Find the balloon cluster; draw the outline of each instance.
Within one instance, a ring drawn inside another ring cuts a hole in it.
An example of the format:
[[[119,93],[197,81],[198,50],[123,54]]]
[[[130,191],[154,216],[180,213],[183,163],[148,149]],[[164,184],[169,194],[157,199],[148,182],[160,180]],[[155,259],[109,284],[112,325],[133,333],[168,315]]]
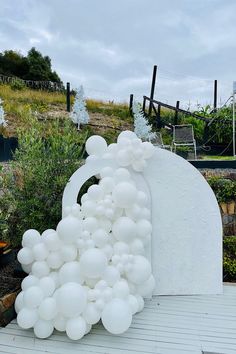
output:
[[[25,329],[33,328],[36,336],[40,338],[48,338],[52,333],[54,328],[59,331],[66,331],[68,337],[76,341],[90,331],[92,325],[96,323],[101,319],[104,326],[108,331],[114,334],[120,334],[127,330],[131,324],[133,315],[144,308],[144,297],[151,296],[155,286],[155,281],[151,271],[151,265],[146,256],[147,247],[150,243],[152,227],[150,220],[150,210],[146,193],[138,189],[132,176],[133,170],[140,171],[144,169],[147,160],[153,154],[153,146],[149,143],[140,141],[134,133],[127,131],[119,135],[117,143],[107,146],[106,141],[101,136],[92,136],[87,140],[86,149],[89,155],[85,163],[89,163],[98,158],[116,160],[116,168],[106,167],[101,170],[98,184],[90,186],[87,192],[82,196],[81,205],[77,204],[64,210],[65,216],[58,224],[56,230],[51,229],[44,231],[41,236],[38,231],[31,229],[24,233],[22,241],[23,248],[18,252],[18,259],[25,271],[30,274],[22,281],[22,290],[16,298],[15,306],[19,326]]]

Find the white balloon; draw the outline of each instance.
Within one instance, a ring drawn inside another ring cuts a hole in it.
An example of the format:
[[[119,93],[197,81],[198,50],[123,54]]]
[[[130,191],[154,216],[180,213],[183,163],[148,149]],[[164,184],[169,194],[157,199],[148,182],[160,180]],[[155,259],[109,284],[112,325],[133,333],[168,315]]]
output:
[[[155,280],[153,276],[154,275],[150,275],[150,277],[144,283],[137,285],[136,290],[137,288],[137,293],[143,297],[151,297],[152,294],[154,289],[155,289]]]
[[[66,325],[67,319],[63,316],[61,314],[57,314],[55,318],[53,320],[53,324],[56,330],[61,331],[59,332],[64,332],[66,329]]]
[[[90,232],[91,233],[95,231],[98,227],[98,222],[96,218],[94,217],[88,217],[84,219],[83,224],[83,229]]]
[[[101,229],[97,229],[92,235],[92,238],[96,246],[100,248],[104,247],[108,242],[109,240],[108,235],[106,231],[100,228]]]
[[[122,280],[116,282],[113,287],[113,297],[116,298],[127,298],[129,294],[129,288],[128,284],[126,280],[122,279]]]
[[[129,304],[133,315],[138,312],[139,308],[139,303],[136,297],[135,296],[130,294],[128,297],[128,302]]]
[[[27,265],[21,264],[21,268],[22,268],[24,272],[29,274],[30,273],[32,269],[32,264],[34,263],[31,263]]]
[[[20,327],[24,329],[28,329],[33,327],[38,319],[38,315],[36,310],[34,309],[24,308],[20,310],[17,316],[17,322]]]
[[[118,183],[114,189],[112,194],[115,204],[119,207],[123,208],[127,208],[131,207],[133,203],[135,203],[137,195],[137,190],[135,186],[128,182],[120,182],[122,183]]]
[[[122,141],[122,139],[126,139],[131,140],[137,139],[137,136],[134,132],[127,130],[126,131],[122,131],[119,135],[117,139],[117,143],[118,142]]]
[[[28,229],[23,235],[22,241],[22,245],[23,247],[27,247],[32,248],[33,246],[41,241],[41,238],[40,234],[37,230],[33,229]]]
[[[81,270],[79,262],[75,261],[71,262],[69,262],[64,264],[59,271],[59,276],[60,284],[64,284],[69,282],[73,282],[81,284],[83,284],[84,280],[81,273]]]
[[[145,171],[144,170],[146,166],[146,161],[144,160],[135,160],[132,162],[132,166],[134,170],[134,171],[139,172]]]
[[[98,160],[99,158],[99,157],[95,155],[91,155],[87,157],[85,163],[88,164],[89,162],[89,164],[93,163],[93,162]]]
[[[82,203],[82,205],[81,210],[83,215],[87,217],[92,216],[96,215],[95,214],[96,208],[96,202],[91,200],[86,200],[86,201]]]
[[[104,272],[107,265],[107,259],[105,255],[101,250],[94,248],[95,249],[90,249],[84,252],[81,257],[80,260],[81,271],[84,276],[86,277],[93,278],[97,278],[101,276]]]
[[[98,310],[94,304],[95,303],[88,303],[88,304],[84,312],[83,313],[83,317],[87,323],[92,325],[98,323],[101,317],[101,313]]]
[[[53,321],[48,321],[41,319],[39,319],[34,326],[34,333],[36,337],[43,339],[48,338],[53,332],[54,328],[52,322]]]
[[[59,275],[57,271],[52,271],[54,272],[50,272],[49,277],[54,281],[55,287],[56,288],[58,288],[60,284],[59,279]]]
[[[96,185],[91,185],[88,189],[87,193],[88,193],[89,198],[91,198],[91,199],[96,201],[100,200],[103,196],[103,190],[100,185],[98,185],[94,184]]]
[[[32,275],[28,275],[28,276],[24,278],[21,284],[21,287],[23,291],[24,291],[31,287],[32,286],[37,285],[39,281],[39,280],[36,276]]]
[[[113,254],[113,247],[111,245],[107,244],[105,246],[100,249],[104,252],[104,253],[106,256],[108,260],[108,261],[112,258]]]
[[[137,196],[137,203],[142,207],[147,205],[148,201],[148,199],[147,194],[142,191],[138,191]]]
[[[75,246],[71,245],[64,245],[62,249],[60,250],[60,254],[63,261],[66,262],[74,261],[76,259],[77,255],[77,250]]]
[[[116,160],[119,166],[126,167],[130,165],[132,161],[132,157],[130,153],[125,149],[122,149],[118,150],[118,151],[116,155]]]
[[[130,249],[132,254],[135,255],[143,255],[145,254],[145,250],[143,244],[143,242],[139,239],[135,239],[130,245]]]
[[[126,208],[125,213],[126,215],[135,221],[139,220],[142,216],[142,209],[139,205],[135,204],[130,207],[131,208]]]
[[[24,305],[24,291],[21,291],[17,296],[15,302],[14,307],[17,314],[18,314],[21,309],[23,309]]]
[[[134,240],[137,235],[137,227],[135,222],[131,219],[127,217],[124,216],[119,218],[113,223],[112,231],[114,236],[117,240],[129,243]]]
[[[40,242],[42,243],[39,243],[33,246],[32,250],[34,258],[37,261],[44,261],[47,257],[49,253],[47,248],[44,243]]]
[[[25,306],[32,309],[33,308],[35,308],[39,306],[43,300],[44,296],[44,294],[42,290],[39,286],[33,286],[24,291],[24,302]]]
[[[45,245],[49,251],[57,251],[59,249],[60,245],[60,240],[56,232],[57,231],[52,230],[53,231],[49,230],[49,231],[52,231],[45,234],[42,234],[42,240]]]
[[[99,218],[98,220],[100,228],[104,229],[108,234],[110,232],[112,228],[112,224],[111,221],[105,218]]]
[[[85,148],[88,154],[88,155],[92,155],[101,156],[107,149],[107,144],[105,140],[105,139],[100,136],[96,135],[94,135],[87,139]]]
[[[108,177],[112,177],[114,172],[114,170],[110,167],[105,167],[101,170],[100,174],[101,178]]]
[[[103,274],[103,278],[107,283],[108,285],[113,286],[120,278],[120,274],[116,267],[108,265]]]
[[[82,205],[85,201],[89,200],[88,194],[86,193],[82,195],[81,199],[81,203]]]
[[[57,302],[57,305],[60,311],[64,316],[68,317],[72,317],[80,315],[84,310],[86,306],[87,300],[87,295],[85,289],[79,284],[72,282],[71,283],[67,283],[61,286],[58,293],[56,298]]]
[[[18,253],[17,256],[18,261],[23,265],[27,265],[31,264],[34,260],[34,258],[33,253],[31,249],[27,247],[22,248]]]
[[[115,182],[113,178],[111,177],[105,177],[101,179],[99,184],[102,189],[105,193],[109,193],[112,192],[115,186]]]
[[[69,319],[67,322],[66,327],[66,332],[69,338],[73,340],[78,340],[82,338],[85,334],[87,328],[85,320],[80,316],[78,317]]]
[[[144,301],[142,297],[143,296],[137,295],[135,296],[138,302],[138,312],[141,312],[143,310],[144,306]]]
[[[54,319],[57,314],[58,310],[57,308],[57,304],[55,299],[51,297],[48,297],[44,299],[40,305],[38,310],[40,318],[41,318],[48,321]]]
[[[130,307],[127,302],[122,299],[116,298],[112,300],[105,306],[101,316],[103,325],[107,330],[108,331],[113,334],[119,334],[123,333],[130,327],[132,320],[132,313]]]
[[[82,233],[82,222],[75,217],[70,215],[61,220],[57,226],[57,232],[60,238],[64,243],[69,244],[75,242],[77,237],[81,235]]]
[[[95,305],[96,309],[101,312],[101,310],[102,312],[105,306],[105,301],[101,298],[100,298],[96,300]]]
[[[87,323],[86,322],[86,327],[85,336],[87,334],[91,331],[92,325],[91,325]]]
[[[131,177],[130,173],[127,169],[123,168],[119,168],[115,171],[114,176],[114,178],[116,182],[127,181],[129,181]]]
[[[155,150],[154,144],[153,146],[150,142],[143,142],[142,144],[143,154],[146,159],[149,159],[153,154]]]
[[[149,261],[143,256],[139,255],[135,256],[134,255],[134,260],[132,264],[132,267],[130,271],[126,272],[127,279],[132,282],[139,285],[146,281],[150,277],[151,273],[151,265]]]
[[[57,269],[61,267],[64,261],[63,260],[60,253],[59,254],[59,250],[56,252],[50,252],[49,256],[47,258],[47,263],[49,267],[53,269]]]
[[[143,219],[142,219],[137,222],[137,233],[139,237],[144,237],[148,235],[152,232],[152,226],[150,222],[150,221]]]
[[[125,242],[119,241],[115,243],[114,243],[113,247],[114,251],[114,254],[121,255],[125,254],[129,254],[130,253],[130,249],[129,245]]]
[[[40,288],[43,292],[45,297],[47,297],[51,296],[54,292],[56,288],[56,286],[55,282],[50,273],[49,276],[44,277],[39,280],[39,286]]]
[[[33,263],[32,268],[32,274],[36,276],[37,278],[41,278],[48,275],[50,271],[50,270],[47,263],[44,261],[37,261]]]

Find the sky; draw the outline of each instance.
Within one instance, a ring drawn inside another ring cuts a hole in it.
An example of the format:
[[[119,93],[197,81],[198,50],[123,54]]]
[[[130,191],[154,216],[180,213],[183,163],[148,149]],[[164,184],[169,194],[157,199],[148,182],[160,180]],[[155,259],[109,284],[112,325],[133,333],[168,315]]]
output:
[[[236,78],[236,0],[230,0],[0,0],[0,51],[13,49],[25,54],[33,46],[43,54],[51,56],[53,69],[57,71],[63,82],[70,82],[73,88],[83,85],[87,97],[125,102],[129,100],[129,96],[132,92],[136,100],[141,101],[143,95],[149,96],[152,76],[153,65],[157,65],[157,80],[155,92],[155,99],[174,105],[180,99],[180,106],[190,106],[191,110],[198,104],[202,106],[213,103],[213,80],[218,79],[218,100],[221,105],[232,93],[232,83]]]

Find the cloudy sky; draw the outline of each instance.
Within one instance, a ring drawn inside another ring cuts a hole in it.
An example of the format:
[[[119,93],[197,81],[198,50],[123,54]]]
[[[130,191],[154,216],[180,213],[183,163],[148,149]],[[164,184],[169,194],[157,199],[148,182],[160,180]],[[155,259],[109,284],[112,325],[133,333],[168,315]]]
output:
[[[158,66],[156,98],[174,105],[177,99],[186,105],[189,101],[192,105],[211,103],[213,94],[213,79],[219,79],[219,98],[222,102],[230,96],[232,89],[232,81],[236,79],[236,0],[231,0],[0,0],[0,51],[11,49],[20,50],[24,55],[33,46],[52,59],[53,67],[65,82],[70,81],[73,87],[83,84],[87,96],[109,100],[127,101],[130,93],[134,93],[137,100],[145,94],[149,95],[153,64]]]

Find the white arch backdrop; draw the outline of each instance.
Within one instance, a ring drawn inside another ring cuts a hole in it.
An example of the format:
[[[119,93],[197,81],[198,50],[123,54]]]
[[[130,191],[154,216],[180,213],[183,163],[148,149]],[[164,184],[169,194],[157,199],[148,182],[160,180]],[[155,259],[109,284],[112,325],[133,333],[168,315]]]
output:
[[[198,170],[182,158],[168,151],[157,148],[154,154],[148,162],[142,178],[140,174],[134,173],[138,186],[149,194],[152,205],[152,223],[153,227],[151,248],[148,252],[152,262],[153,274],[156,280],[156,288],[153,294],[170,295],[199,294],[217,294],[222,292],[222,227],[220,211],[214,193]],[[62,203],[63,211],[66,206],[71,206],[76,202],[79,191],[83,184],[91,177],[99,173],[101,169],[110,163],[106,160],[100,160],[87,164],[78,169],[71,177],[64,191]],[[116,165],[110,162],[111,167]]]

